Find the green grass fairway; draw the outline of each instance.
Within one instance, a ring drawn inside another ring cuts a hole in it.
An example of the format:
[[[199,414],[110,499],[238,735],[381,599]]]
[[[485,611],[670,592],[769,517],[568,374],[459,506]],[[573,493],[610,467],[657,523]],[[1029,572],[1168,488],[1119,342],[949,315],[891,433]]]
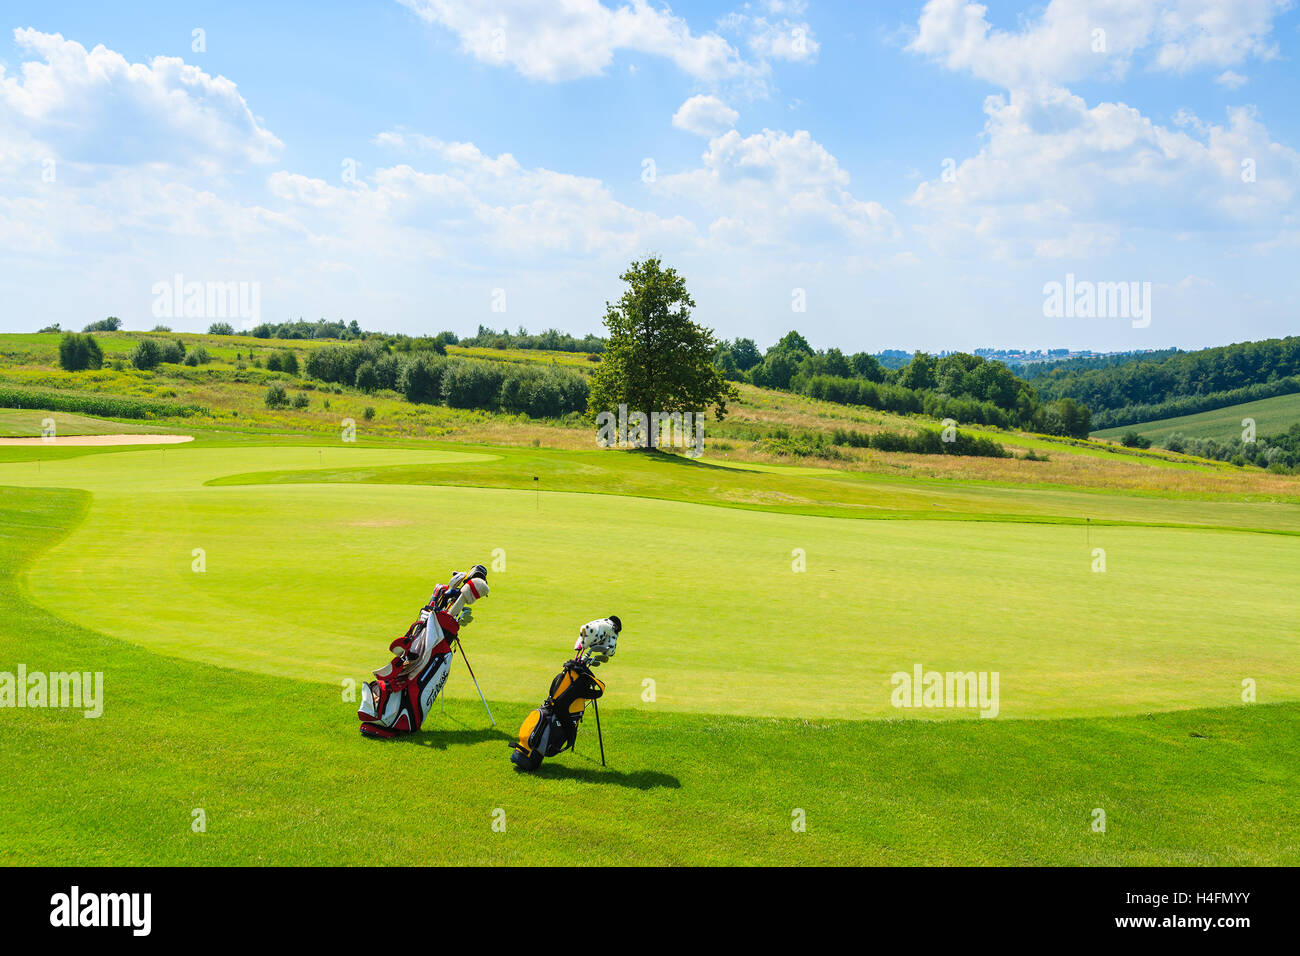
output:
[[[1299,507],[1286,501],[1221,501],[883,478],[806,468],[729,467],[631,454],[498,448],[259,444],[201,436],[194,444],[164,449],[104,449],[38,461],[17,448],[0,455],[0,671],[104,671],[105,715],[1,708],[0,807],[4,862],[363,863],[391,826],[389,803],[373,795],[404,793],[436,829],[410,862],[557,863],[575,838],[613,863],[1298,863],[1295,749],[1300,742]],[[346,688],[380,663],[431,588],[455,567],[497,560],[492,592],[464,639],[500,724],[490,731],[465,673],[455,665],[446,704],[414,739],[384,745],[361,739]],[[535,777],[518,777],[507,762],[506,734],[539,702],[583,621],[614,612],[627,624],[602,708],[612,766],[599,768],[593,733]],[[972,709],[899,710],[890,705],[891,675],[917,666],[1000,674],[1000,716],[985,721]],[[1108,833],[1089,830],[1093,807],[1107,810]],[[574,818],[596,790],[603,813]],[[208,813],[208,833],[190,831],[193,809]],[[1257,682],[1259,703],[1241,703],[1245,678]],[[790,830],[795,809],[808,812],[808,832]],[[1105,548],[1107,571],[1094,573],[1092,548]],[[506,810],[507,833],[492,831],[495,809]]]
[[[1300,613],[1300,592],[1291,586],[1300,557],[1297,537],[1184,528],[1061,525],[1002,521],[854,520],[721,508],[640,497],[400,484],[204,484],[232,471],[325,460],[325,449],[248,447],[103,454],[47,463],[0,466],[0,480],[85,488],[96,494],[84,520],[61,544],[36,560],[25,579],[33,601],[52,611],[96,605],[95,630],[167,655],[266,673],[297,667],[305,679],[331,683],[362,676],[389,641],[402,632],[431,587],[455,567],[505,556],[492,598],[467,636],[495,695],[528,700],[584,620],[614,612],[630,623],[610,705],[641,707],[642,681],[654,681],[657,711],[852,718],[897,716],[890,702],[890,675],[913,667],[1000,672],[1002,715],[1028,717],[1139,713],[1237,702],[1242,678],[1266,675],[1270,700],[1300,697],[1300,637],[1288,623]],[[487,468],[492,456],[453,452],[335,448],[330,458],[390,467]],[[605,457],[651,471],[659,463],[616,453]],[[1092,547],[1106,549],[1107,572],[1094,573]],[[806,572],[791,570],[796,548],[806,555]],[[195,548],[203,551],[204,572],[193,571]]]
[[[1249,417],[1255,419],[1257,436],[1280,435],[1300,420],[1300,392],[1189,415],[1097,431],[1090,437],[1117,439],[1131,430],[1158,443],[1177,432],[1189,437],[1224,440],[1242,437],[1242,420]]]
[[[0,490],[0,595],[7,612],[0,634],[0,659],[40,670],[104,671],[106,704],[99,720],[64,710],[5,710],[0,763],[0,864],[367,864],[392,835],[394,801],[423,824],[402,862],[427,865],[561,863],[579,846],[605,863],[838,864],[1296,864],[1300,859],[1294,797],[1300,778],[1294,755],[1300,732],[1300,706],[1263,704],[1121,718],[967,721],[837,721],[755,718],[683,713],[610,701],[603,712],[611,767],[600,768],[590,727],[574,753],[548,763],[535,777],[518,776],[509,765],[503,734],[489,729],[476,701],[453,696],[416,739],[386,744],[364,741],[336,686],[181,660],[104,636],[94,626],[106,599],[82,607],[59,601],[60,618],[30,602],[40,585],[16,586],[23,568],[93,515],[98,503],[86,492],[9,489]],[[536,676],[534,693],[511,702],[494,695],[500,726],[512,729],[543,691],[553,666]],[[648,651],[650,636],[630,639],[608,670],[611,685],[633,681],[638,668],[619,665]],[[719,648],[684,641],[679,650],[700,659]],[[1091,831],[1094,808],[1106,810],[1106,833]],[[503,668],[484,661],[483,679],[499,682]],[[477,649],[493,626],[485,603]],[[791,830],[797,812],[806,816],[806,833]],[[195,811],[203,811],[206,831],[194,832]],[[237,610],[230,611],[230,635],[239,635]],[[310,644],[297,657],[300,670],[311,657]],[[464,675],[453,673],[454,688],[466,692]],[[264,635],[267,648],[283,641],[273,633]],[[810,648],[793,640],[791,656]]]

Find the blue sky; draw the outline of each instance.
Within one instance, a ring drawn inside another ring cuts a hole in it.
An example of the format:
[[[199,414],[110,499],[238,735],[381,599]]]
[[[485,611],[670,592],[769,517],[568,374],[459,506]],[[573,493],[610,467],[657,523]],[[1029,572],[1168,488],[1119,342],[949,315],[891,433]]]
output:
[[[618,273],[631,258],[658,253],[687,276],[700,319],[725,337],[751,335],[764,346],[794,326],[816,345],[858,349],[1016,347],[1128,348],[1195,347],[1297,332],[1300,243],[1300,12],[1287,0],[1062,0],[1044,4],[746,2],[672,5],[586,0],[417,0],[314,4],[309,15],[259,4],[42,4],[10,0],[0,21],[0,329],[14,331],[120,315],[132,329],[154,325],[158,282],[257,282],[261,320],[341,318],[389,331],[471,333],[478,325],[598,331],[605,300],[619,295]],[[1044,316],[1045,283],[1078,281],[1151,283],[1151,321]],[[176,329],[206,329],[206,315],[166,320]]]

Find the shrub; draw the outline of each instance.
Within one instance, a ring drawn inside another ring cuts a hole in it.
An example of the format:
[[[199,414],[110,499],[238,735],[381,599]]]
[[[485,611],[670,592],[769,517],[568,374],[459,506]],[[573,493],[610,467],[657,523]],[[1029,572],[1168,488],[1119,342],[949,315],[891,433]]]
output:
[[[171,327],[161,324],[156,324],[151,331],[154,333],[169,333],[173,331]]]
[[[1130,430],[1121,437],[1121,444],[1126,447],[1144,449],[1149,448],[1151,444],[1151,440],[1144,437],[1135,431]]]
[[[558,417],[569,412],[586,411],[589,389],[586,380],[575,373],[559,369],[541,369],[525,366],[511,369],[504,373],[495,404],[486,407],[495,407],[497,403],[502,410],[513,413],[524,413],[533,417]]]
[[[309,398],[305,392],[299,392],[294,396],[293,403],[293,407],[297,409],[306,409],[309,405]]]
[[[99,321],[91,323],[84,327],[83,332],[94,332],[98,331],[113,332],[120,330],[122,323],[119,318],[111,316]]]
[[[445,404],[454,408],[493,408],[498,406],[503,375],[499,367],[493,364],[452,360],[442,378],[442,399]]]
[[[284,385],[277,382],[270,385],[267,390],[264,400],[266,407],[273,409],[282,408],[287,406],[289,401]]]
[[[227,322],[218,322],[210,324],[207,334],[230,336],[235,334],[235,330],[231,324]]]
[[[0,408],[36,408],[54,411],[72,412],[100,417],[138,419],[157,417],[186,417],[196,414],[210,415],[209,410],[203,407],[109,395],[82,395],[68,392],[36,390],[0,385]]]
[[[368,361],[361,364],[357,370],[355,380],[356,387],[366,393],[373,393],[379,386],[378,374],[374,363]]]
[[[948,454],[968,456],[1004,458],[1011,456],[1004,446],[988,438],[956,431],[953,440],[944,442],[942,432],[924,427],[916,435],[885,431],[869,434],[837,428],[832,435],[832,444],[864,448],[869,447],[881,451],[920,454]]]
[[[403,363],[396,385],[407,400],[413,403],[434,403],[440,400],[442,392],[442,379],[448,364],[446,359],[425,352],[414,354]]]
[[[139,342],[131,354],[131,361],[135,368],[143,370],[150,370],[155,368],[163,361],[163,350],[157,341],[152,339],[144,339]]]
[[[280,361],[281,370],[288,374],[296,376],[299,372],[299,363],[296,353],[290,350],[286,350],[281,354]]]
[[[363,413],[363,418],[368,421],[373,420],[376,412],[373,406],[366,406]]]
[[[265,367],[269,371],[281,372],[281,359],[279,355],[273,352],[267,359]]]
[[[174,364],[181,364],[184,360],[186,351],[183,343],[178,339],[171,342],[163,343],[161,347],[162,362]]]
[[[61,367],[68,371],[96,370],[101,368],[103,363],[102,350],[92,335],[86,334],[67,333],[61,339],[59,349],[59,359]]]

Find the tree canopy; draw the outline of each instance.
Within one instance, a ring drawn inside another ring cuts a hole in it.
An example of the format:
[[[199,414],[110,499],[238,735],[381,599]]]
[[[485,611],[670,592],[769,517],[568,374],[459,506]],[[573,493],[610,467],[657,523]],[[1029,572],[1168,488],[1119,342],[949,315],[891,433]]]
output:
[[[654,256],[632,264],[620,277],[628,286],[617,303],[606,303],[607,349],[593,375],[588,409],[591,417],[603,411],[615,411],[621,403],[632,411],[669,413],[702,412],[711,408],[719,420],[727,414],[726,402],[735,398],[736,392],[713,362],[719,344],[711,331],[691,319],[695,303],[687,290],[684,278]]]

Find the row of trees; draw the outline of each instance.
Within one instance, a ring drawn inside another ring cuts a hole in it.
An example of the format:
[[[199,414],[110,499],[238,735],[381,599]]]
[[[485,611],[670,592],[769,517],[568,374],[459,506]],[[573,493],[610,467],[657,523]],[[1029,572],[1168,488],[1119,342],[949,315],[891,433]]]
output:
[[[839,349],[815,350],[801,334],[793,330],[762,354],[751,339],[739,339],[719,345],[714,362],[725,378],[788,391],[818,399],[900,413],[915,413],[1001,427],[1019,427],[1050,434],[1086,437],[1092,425],[1089,410],[1066,396],[1044,403],[1032,385],[1015,376],[1003,363],[960,352],[937,356],[917,351],[908,363],[891,370],[870,353],[843,354]]]
[[[1127,405],[1119,408],[1103,410],[1096,414],[1093,425],[1096,429],[1115,427],[1189,415],[1286,394],[1300,393],[1300,375],[1259,383],[1228,391],[1199,395],[1176,396],[1160,403]]]
[[[1101,368],[1087,369],[1047,369],[1035,379],[1035,386],[1044,398],[1071,397],[1097,412],[1097,426],[1112,426],[1153,419],[1132,417],[1136,414],[1149,415],[1152,408],[1170,406],[1181,399],[1209,401],[1201,410],[1233,404],[1244,390],[1274,383],[1300,375],[1300,335],[1149,358]]]
[[[515,334],[505,330],[498,332],[480,324],[476,334],[459,341],[462,346],[507,349],[545,350],[597,354],[605,352],[606,342],[602,337],[592,334],[579,338],[552,328],[536,334],[529,333],[522,325]]]
[[[390,350],[386,343],[366,342],[357,346],[331,346],[312,351],[303,366],[307,376],[320,381],[352,386],[368,394],[383,389],[397,391],[412,403],[439,403],[458,408],[476,408],[526,414],[535,417],[554,417],[587,409],[588,385],[582,376],[570,370],[523,365],[513,366],[463,359],[450,359],[434,348],[423,348],[404,353]]]
[[[1019,373],[1022,377],[1031,382],[1046,376],[1060,378],[1072,373],[1101,369],[1106,369],[1141,361],[1159,361],[1182,352],[1177,347],[1160,350],[1125,352],[1038,362],[1027,362],[1020,366]]]
[[[1243,466],[1248,464],[1277,471],[1291,471],[1300,466],[1300,423],[1292,425],[1288,431],[1278,435],[1257,437],[1254,442],[1245,442],[1238,438],[1223,440],[1185,436],[1180,433],[1171,434],[1162,444],[1168,450],[1232,463]]]

